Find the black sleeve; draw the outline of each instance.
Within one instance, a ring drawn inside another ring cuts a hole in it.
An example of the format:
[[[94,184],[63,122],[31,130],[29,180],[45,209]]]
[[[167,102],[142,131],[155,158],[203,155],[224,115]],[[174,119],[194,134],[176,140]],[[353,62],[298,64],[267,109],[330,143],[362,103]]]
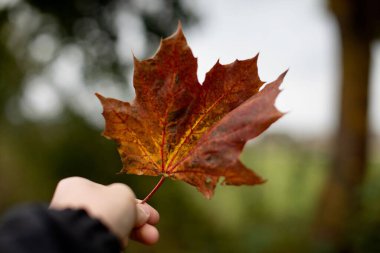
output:
[[[56,210],[48,209],[46,206],[34,204],[17,208],[7,213],[2,220],[0,224],[0,253],[7,253],[69,253],[87,253],[119,253],[121,249],[118,239],[99,221],[88,216],[84,210],[73,210],[69,209],[63,210]]]

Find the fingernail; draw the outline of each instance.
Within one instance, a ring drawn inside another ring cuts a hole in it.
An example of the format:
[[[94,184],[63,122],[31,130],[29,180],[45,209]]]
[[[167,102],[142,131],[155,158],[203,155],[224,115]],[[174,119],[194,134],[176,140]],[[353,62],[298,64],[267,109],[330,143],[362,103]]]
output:
[[[141,212],[147,217],[151,216],[150,215],[150,211],[149,213],[148,207],[147,207],[143,205],[139,204],[137,205],[140,211]]]

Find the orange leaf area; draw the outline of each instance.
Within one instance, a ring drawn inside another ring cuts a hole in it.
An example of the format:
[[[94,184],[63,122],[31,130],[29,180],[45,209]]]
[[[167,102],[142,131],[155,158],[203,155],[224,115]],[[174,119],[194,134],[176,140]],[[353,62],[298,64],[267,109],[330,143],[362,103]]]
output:
[[[281,74],[278,79],[262,88],[263,84],[258,75],[257,57],[243,61],[237,60],[231,64],[223,65],[217,62],[207,74],[202,85],[197,80],[197,61],[187,43],[180,25],[177,31],[170,37],[162,40],[158,51],[152,58],[141,61],[134,59],[134,86],[136,93],[136,99],[131,103],[121,101],[96,94],[103,105],[103,114],[106,123],[104,136],[116,141],[123,165],[122,172],[140,175],[163,176],[184,181],[196,187],[207,198],[211,197],[220,177],[224,178],[223,183],[230,185],[253,185],[263,183],[263,179],[240,163],[239,156],[246,142],[260,134],[283,115],[274,105],[276,98],[280,92],[279,87],[286,73]]]

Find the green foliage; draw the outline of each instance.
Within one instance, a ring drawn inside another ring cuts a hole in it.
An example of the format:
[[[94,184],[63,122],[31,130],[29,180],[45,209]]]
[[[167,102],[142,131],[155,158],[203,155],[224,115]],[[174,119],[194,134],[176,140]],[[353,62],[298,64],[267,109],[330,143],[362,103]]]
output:
[[[160,243],[152,249],[133,243],[128,252],[263,252],[308,252],[309,229],[312,222],[315,205],[315,200],[322,186],[322,181],[326,174],[326,167],[329,156],[326,152],[320,149],[308,149],[306,145],[298,143],[284,137],[275,137],[271,136],[249,146],[243,152],[242,159],[246,165],[255,169],[265,178],[269,178],[268,182],[258,187],[228,187],[217,188],[217,194],[208,202],[189,186],[175,182],[168,181],[166,186],[159,190],[155,197],[151,199],[153,205],[157,207],[161,214],[161,221],[159,227],[162,231]]]

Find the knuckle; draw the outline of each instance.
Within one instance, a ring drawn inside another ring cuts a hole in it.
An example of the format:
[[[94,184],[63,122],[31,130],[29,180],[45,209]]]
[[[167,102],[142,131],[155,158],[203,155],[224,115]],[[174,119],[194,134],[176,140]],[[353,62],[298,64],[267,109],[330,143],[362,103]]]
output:
[[[124,184],[120,183],[114,183],[110,185],[110,188],[119,193],[117,194],[119,194],[123,195],[124,198],[130,199],[134,201],[135,201],[135,197],[134,193],[130,187]]]
[[[57,185],[57,188],[65,188],[70,187],[80,182],[81,178],[77,177],[67,177],[69,178],[65,178],[59,181]]]
[[[60,191],[69,191],[73,189],[82,188],[89,185],[88,183],[89,181],[83,178],[79,177],[70,177],[62,179],[58,183],[56,189]]]

